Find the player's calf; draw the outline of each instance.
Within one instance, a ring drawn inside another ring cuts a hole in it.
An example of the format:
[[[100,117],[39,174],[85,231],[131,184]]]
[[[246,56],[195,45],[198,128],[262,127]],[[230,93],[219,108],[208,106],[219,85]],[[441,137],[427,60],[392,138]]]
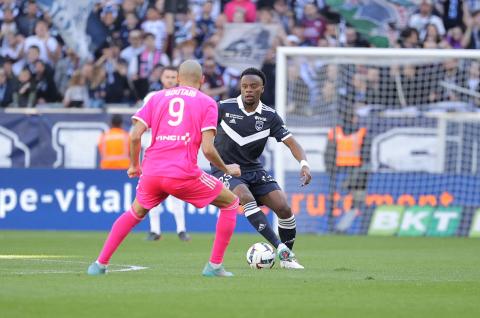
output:
[[[251,201],[243,205],[244,209],[244,213],[248,220],[251,225],[269,242],[277,249],[281,242],[273,230],[267,219],[265,215],[257,205],[256,201]]]

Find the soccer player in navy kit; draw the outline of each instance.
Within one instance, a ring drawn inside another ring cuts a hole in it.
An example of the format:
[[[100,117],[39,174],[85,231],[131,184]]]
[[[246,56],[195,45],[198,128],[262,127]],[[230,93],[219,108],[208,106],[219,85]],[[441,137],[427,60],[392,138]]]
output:
[[[227,99],[219,103],[219,114],[217,134],[215,138],[215,146],[225,163],[239,163],[243,175],[236,177],[226,174],[212,166],[212,174],[218,178],[239,197],[246,217],[255,229],[276,248],[278,253],[291,253],[296,235],[296,221],[287,202],[286,196],[273,177],[268,174],[261,164],[259,158],[264,150],[269,137],[273,137],[279,142],[283,142],[290,150],[292,154],[300,163],[300,174],[303,185],[309,184],[311,180],[310,169],[303,149],[288,130],[279,115],[271,108],[263,104],[260,100],[266,81],[265,75],[260,70],[253,68],[247,68],[241,75],[240,81],[241,89],[241,95],[236,98]],[[278,228],[280,239],[274,232],[266,217],[258,206],[259,204],[267,206],[277,214],[279,223]],[[293,257],[279,261],[282,268],[303,269],[296,259]]]

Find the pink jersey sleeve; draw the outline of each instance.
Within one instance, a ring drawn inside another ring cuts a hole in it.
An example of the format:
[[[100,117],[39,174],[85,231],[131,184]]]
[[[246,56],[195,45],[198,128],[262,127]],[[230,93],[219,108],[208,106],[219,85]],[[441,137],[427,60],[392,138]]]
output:
[[[143,106],[132,116],[132,119],[134,119],[138,120],[144,124],[147,128],[151,128],[152,111],[154,108],[154,106],[156,98],[153,98],[155,94],[155,93],[152,92],[145,97],[143,102]]]
[[[212,99],[207,97],[206,101],[207,105],[205,109],[205,113],[201,126],[201,130],[202,132],[211,129],[216,130],[217,123],[218,119],[218,108],[216,102]]]

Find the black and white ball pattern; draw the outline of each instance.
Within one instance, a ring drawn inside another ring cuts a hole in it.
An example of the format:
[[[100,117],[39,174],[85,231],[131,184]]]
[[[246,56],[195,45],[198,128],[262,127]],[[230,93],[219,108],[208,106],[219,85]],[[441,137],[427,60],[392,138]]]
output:
[[[247,262],[251,268],[257,269],[272,268],[275,262],[276,254],[272,246],[267,243],[262,242],[260,243],[256,243],[251,246],[248,250],[246,256]]]

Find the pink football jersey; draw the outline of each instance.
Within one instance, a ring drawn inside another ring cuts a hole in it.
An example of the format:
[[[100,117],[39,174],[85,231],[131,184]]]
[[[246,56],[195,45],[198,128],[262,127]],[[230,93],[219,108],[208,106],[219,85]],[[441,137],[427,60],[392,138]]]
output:
[[[151,128],[152,141],[145,153],[142,164],[142,174],[150,176],[161,176],[182,179],[194,178],[200,176],[202,172],[197,163],[198,151],[201,144],[203,130],[216,130],[218,111],[216,102],[210,97],[196,89],[185,86],[181,86],[154,93],[146,97],[144,105],[132,118],[141,121],[146,127]]]

